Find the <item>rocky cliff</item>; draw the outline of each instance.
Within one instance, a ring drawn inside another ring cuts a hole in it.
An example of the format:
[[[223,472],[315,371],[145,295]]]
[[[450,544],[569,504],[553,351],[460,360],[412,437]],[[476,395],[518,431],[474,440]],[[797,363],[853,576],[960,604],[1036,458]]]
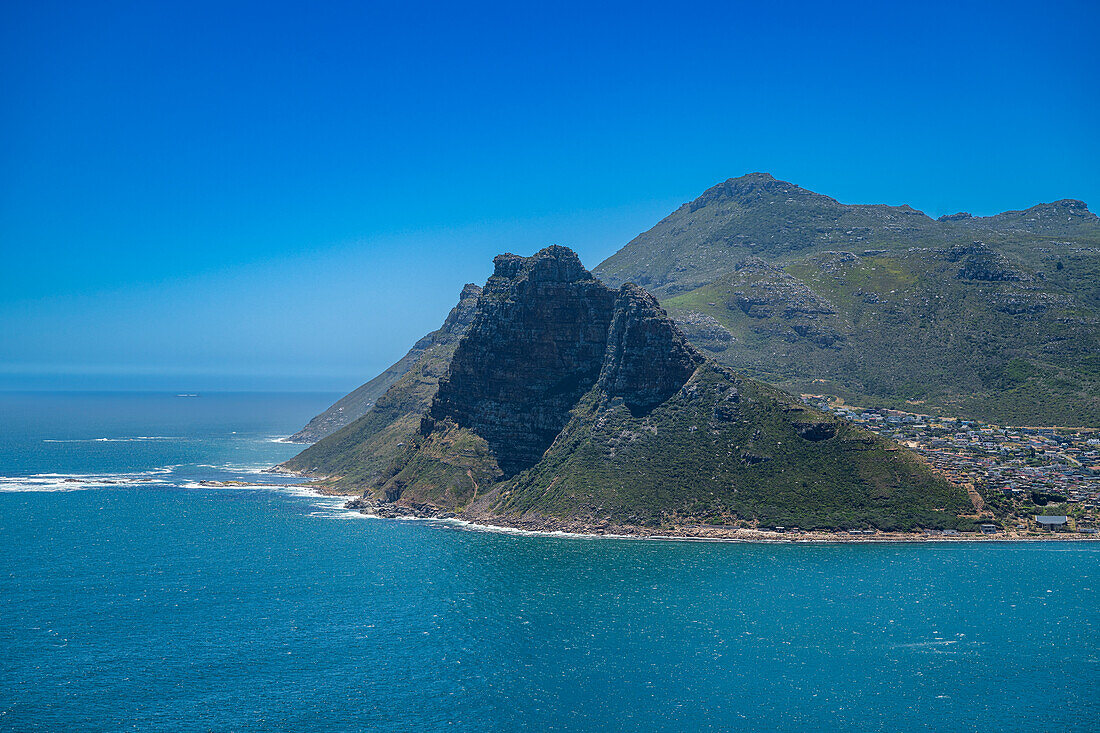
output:
[[[638,286],[628,283],[620,288],[615,304],[598,383],[599,388],[611,399],[620,399],[635,417],[645,415],[657,405],[664,402],[683,386],[705,359],[686,339],[661,308],[654,297]]]
[[[563,247],[548,247],[529,259],[506,254],[494,259],[495,271],[486,284],[473,324],[455,352],[448,378],[442,383],[430,413],[431,420],[449,419],[475,432],[486,440],[507,477],[535,463],[568,421],[571,408],[599,377],[616,295],[584,269],[574,252]]]

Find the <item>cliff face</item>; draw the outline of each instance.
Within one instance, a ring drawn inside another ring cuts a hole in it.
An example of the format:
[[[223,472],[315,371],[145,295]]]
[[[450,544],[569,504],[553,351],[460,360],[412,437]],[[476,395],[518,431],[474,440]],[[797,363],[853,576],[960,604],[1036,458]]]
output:
[[[461,292],[459,301],[451,310],[440,328],[422,338],[397,362],[377,376],[342,398],[312,420],[300,430],[288,438],[289,443],[314,443],[354,422],[367,413],[376,402],[380,398],[425,356],[439,358],[437,353],[455,345],[471,324],[481,288],[474,284],[466,284]]]
[[[620,398],[635,416],[643,415],[681,388],[705,359],[684,337],[660,307],[654,297],[641,288],[629,283],[621,287],[615,303],[614,312],[607,339],[608,343],[598,383],[601,389],[611,398]]]
[[[416,434],[423,416],[430,406],[441,381],[446,375],[456,347],[472,321],[481,288],[475,285],[466,285],[459,302],[450,312],[442,327],[420,341],[409,354],[385,373],[342,400],[312,421],[299,435],[332,430],[296,456],[280,465],[279,469],[325,479],[334,490],[347,491],[361,488],[379,480]],[[367,390],[374,391],[384,377],[390,384],[380,396],[374,397]],[[336,427],[360,409],[364,413],[341,427]]]
[[[469,519],[532,527],[561,526],[657,526],[688,523],[767,522],[805,527],[870,526],[893,528],[952,525],[969,504],[963,491],[940,478],[908,452],[833,417],[802,406],[792,396],[744,378],[707,359],[690,344],[649,293],[628,283],[615,292],[592,277],[569,249],[550,247],[529,258],[503,254],[482,293],[468,332],[459,341],[434,397],[420,399],[421,411],[400,410],[392,421],[386,407],[408,388],[411,371],[359,422],[324,440],[293,461],[306,472],[328,476],[334,486],[363,488],[366,502],[418,513],[456,512]]]
[[[616,295],[585,270],[572,250],[550,246],[529,259],[508,254],[495,258],[495,272],[486,284],[479,310],[465,338],[456,350],[447,379],[443,382],[429,414],[432,421],[449,419],[485,438],[507,477],[536,463],[566,423],[573,405],[596,381],[600,373]]]

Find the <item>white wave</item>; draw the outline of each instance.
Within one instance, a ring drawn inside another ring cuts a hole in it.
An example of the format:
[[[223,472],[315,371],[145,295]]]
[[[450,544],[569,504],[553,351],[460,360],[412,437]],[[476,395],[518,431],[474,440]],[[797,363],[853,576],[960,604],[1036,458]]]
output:
[[[531,530],[491,525],[486,525],[455,518],[448,519],[431,519],[431,521],[452,526],[461,530],[495,533],[519,536],[534,537],[550,537],[580,539],[641,539],[645,538],[666,539],[665,537],[643,537],[636,535],[606,534],[592,534],[572,532],[557,530]]]
[[[178,436],[131,436],[129,437],[105,437],[81,439],[43,439],[42,442],[51,443],[75,443],[98,442],[139,442],[160,441],[185,440],[185,438]]]
[[[635,535],[601,534],[590,534],[570,532],[555,530],[531,530],[491,525],[480,524],[456,518],[445,518],[405,516],[385,517],[375,514],[357,512],[366,518],[384,520],[416,522],[420,522],[443,525],[462,530],[532,537],[551,537],[585,539],[641,539],[658,538],[654,536],[646,537]]]
[[[270,471],[271,463],[263,463],[243,464],[226,462],[221,464],[191,464],[198,468],[202,468],[213,469],[233,473],[243,473],[257,475],[273,473],[278,473]]]
[[[0,492],[45,492],[119,488],[174,486],[189,489],[224,490],[256,490],[275,491],[290,496],[312,499],[316,509],[328,512],[341,511],[348,498],[322,494],[314,488],[298,484],[292,485],[251,480],[226,484],[220,482],[235,480],[231,476],[243,474],[261,475],[266,465],[244,465],[227,463],[219,466],[208,464],[175,464],[139,471],[91,473],[75,473],[47,472],[22,476],[0,476]],[[175,475],[175,470],[184,466],[196,466],[210,470],[205,477],[192,478],[193,474],[185,479]],[[228,478],[221,472],[230,473]]]
[[[226,470],[238,471],[244,473],[256,475],[267,474],[271,464],[261,464],[259,465],[251,465],[229,468]]]
[[[278,473],[267,471],[271,467],[271,463],[258,463],[250,464],[232,463],[228,462],[219,464],[206,464],[202,463],[188,464],[179,464],[176,467],[187,465],[194,468],[205,469],[210,469],[232,473],[242,473],[257,474]]]
[[[129,473],[93,474],[37,474],[18,477],[0,476],[0,492],[38,492],[71,491],[120,487],[159,486],[167,485],[167,481],[154,477],[167,473],[159,468],[149,471]]]
[[[913,649],[928,648],[934,648],[953,645],[960,643],[958,639],[932,639],[934,640],[910,643],[903,643],[893,644],[891,648],[909,648]]]
[[[288,485],[272,483],[239,483],[224,485],[213,485],[195,480],[181,485],[185,489],[235,491],[269,491],[289,497],[312,500],[313,511],[308,512],[309,516],[327,519],[358,519],[366,516],[357,511],[344,508],[349,497],[326,495],[311,487],[300,485]]]
[[[829,544],[834,541],[813,539],[786,540],[757,537],[710,537],[649,534],[619,534],[609,533],[603,534],[571,532],[559,530],[534,530],[476,523],[461,519],[405,516],[395,517],[384,517],[373,514],[365,514],[362,516],[375,519],[431,523],[450,527],[458,530],[537,538],[561,538],[591,540],[634,540],[668,542],[727,543],[773,544],[784,543],[811,544]]]
[[[311,487],[300,485],[291,485],[272,483],[243,482],[237,483],[190,481],[179,486],[188,489],[229,490],[268,490],[294,497],[320,500],[315,506],[322,509],[330,510],[336,508],[342,508],[348,497],[326,495]]]
[[[10,477],[0,477],[0,492],[44,492],[73,491],[87,488],[87,485],[68,482],[63,479],[58,479],[26,477],[22,478]]]
[[[316,512],[311,513],[311,516],[315,516],[324,518],[348,520],[379,518],[375,516],[364,514],[356,510],[340,509],[339,510]]]
[[[142,480],[146,477],[168,475],[178,466],[166,466],[143,471],[104,473],[43,473],[31,474],[29,478],[42,479],[73,479],[94,481],[113,480]]]

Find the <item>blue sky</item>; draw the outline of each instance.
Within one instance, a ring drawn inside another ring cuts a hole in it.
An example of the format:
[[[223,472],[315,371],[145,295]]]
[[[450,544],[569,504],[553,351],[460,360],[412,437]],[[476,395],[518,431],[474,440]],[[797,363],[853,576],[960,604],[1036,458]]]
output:
[[[1100,16],[1097,3],[853,3],[527,4],[136,2],[60,3],[12,0],[0,9],[0,81],[5,91],[0,136],[0,388],[94,387],[343,389],[353,387],[397,359],[414,340],[439,324],[465,281],[483,282],[497,252],[529,253],[551,242],[573,246],[590,268],[676,207],[720,180],[760,169],[846,202],[910,204],[933,215],[963,210],[982,215],[1071,196],[1100,209],[1100,53],[1095,42]]]

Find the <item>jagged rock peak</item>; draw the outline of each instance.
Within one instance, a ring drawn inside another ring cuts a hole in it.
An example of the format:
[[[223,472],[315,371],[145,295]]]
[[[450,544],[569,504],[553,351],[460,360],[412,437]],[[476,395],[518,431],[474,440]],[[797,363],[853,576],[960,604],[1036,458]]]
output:
[[[1005,211],[989,217],[978,217],[973,220],[979,222],[1014,222],[1021,219],[1031,223],[1037,220],[1041,223],[1050,221],[1051,219],[1064,221],[1061,217],[1070,217],[1081,223],[1090,222],[1095,224],[1100,217],[1090,211],[1087,204],[1083,201],[1075,199],[1064,199],[1055,201],[1036,204],[1026,209]]]
[[[507,253],[494,258],[494,276],[516,280],[525,278],[533,282],[570,282],[593,279],[593,275],[584,268],[575,252],[567,247],[556,245],[551,245],[528,257]]]
[[[472,283],[467,283],[461,291],[459,302],[452,308],[439,331],[428,335],[425,339],[433,339],[438,342],[443,342],[450,338],[459,339],[466,331],[473,319],[478,299],[482,291],[481,287]]]
[[[777,182],[783,183],[767,172],[758,171],[749,173],[739,177],[727,179],[726,183],[734,184],[758,182],[758,183]]]
[[[536,464],[566,424],[577,401],[598,383],[611,398],[619,397],[634,413],[647,411],[679,390],[705,358],[691,346],[651,294],[631,283],[614,292],[590,274],[570,249],[554,246],[527,258],[509,254],[496,258],[496,271],[478,300],[474,322],[455,352],[448,375],[442,382],[423,428],[430,431],[437,421],[449,421],[484,438],[506,478]]]
[[[568,248],[552,245],[527,258],[507,253],[494,259],[496,268],[479,299],[473,324],[454,354],[447,378],[443,380],[429,413],[432,420],[449,420],[484,437],[508,477],[536,463],[567,422],[577,400],[594,385],[600,371],[616,294],[584,269],[577,255]]]
[[[682,387],[705,358],[690,344],[650,293],[631,283],[626,283],[619,289],[607,340],[607,347],[598,384],[611,398],[620,397],[633,414],[644,413],[663,402]]]

